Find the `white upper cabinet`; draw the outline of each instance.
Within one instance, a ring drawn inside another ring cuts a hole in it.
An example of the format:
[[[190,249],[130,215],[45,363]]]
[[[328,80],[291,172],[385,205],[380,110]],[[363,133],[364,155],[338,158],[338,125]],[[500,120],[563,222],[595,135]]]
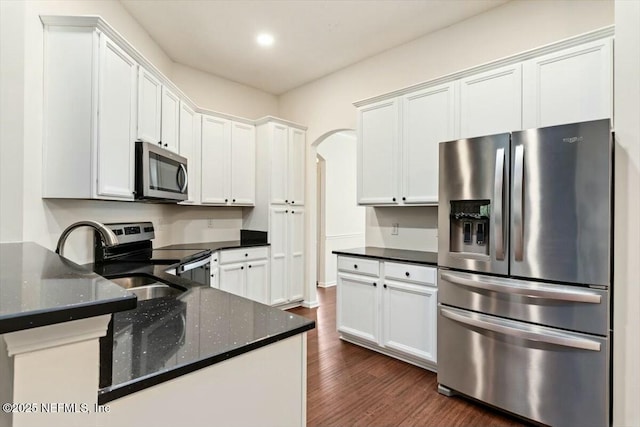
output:
[[[460,80],[460,137],[465,138],[474,137],[518,130],[522,129],[522,65],[518,63],[467,77]]]
[[[201,148],[201,204],[252,206],[255,202],[255,126],[236,122],[214,116],[202,115]]]
[[[199,168],[200,151],[197,147],[197,134],[196,129],[197,123],[195,111],[185,103],[181,101],[179,107],[179,154],[187,159],[187,168],[189,176],[188,187],[188,199],[182,202],[184,204],[193,204],[199,202],[198,192],[199,190],[199,184],[196,178],[200,175]]]
[[[98,163],[97,196],[111,198],[133,199],[134,181],[134,131],[136,75],[137,64],[124,52],[106,37],[102,36],[100,46],[100,80],[98,114],[98,139],[97,143]]]
[[[613,118],[613,114],[612,39],[607,38],[528,60],[524,63],[523,78],[523,116],[525,129],[606,118]]]
[[[230,169],[231,129],[231,121],[213,116],[206,115],[202,115],[201,138],[201,204],[226,204],[230,201],[229,188]]]
[[[451,140],[456,137],[455,128],[455,83],[448,83],[402,96],[402,200],[404,204],[438,203],[438,144],[443,141]]]
[[[365,205],[397,204],[400,196],[398,186],[398,172],[399,134],[398,130],[399,110],[399,103],[397,99],[392,99],[365,106],[359,109],[358,122],[358,203]]]
[[[232,204],[241,205],[253,205],[255,202],[255,181],[256,177],[255,172],[255,126],[242,123],[233,122],[231,135],[231,188],[230,192]]]
[[[304,205],[306,148],[306,131],[277,123],[268,123],[268,127],[271,163],[271,180],[270,203],[277,204]]]
[[[296,128],[289,128],[288,147],[289,155],[287,184],[289,201],[290,205],[304,205],[305,181],[306,147],[306,132]]]
[[[161,138],[163,147],[164,147],[176,153],[179,153],[179,132],[180,110],[180,99],[167,88],[163,86],[162,89],[161,126]]]
[[[137,136],[138,140],[158,144],[161,142],[161,124],[162,84],[158,79],[142,67],[139,67],[138,86],[138,121]]]
[[[268,131],[270,137],[268,143],[270,147],[271,169],[271,192],[270,203],[275,204],[288,204],[287,188],[288,178],[288,147],[288,127],[278,123],[271,123],[267,125]]]
[[[42,174],[42,195],[46,198],[60,198],[130,200],[134,199],[134,145],[136,125],[137,65],[134,59],[103,33],[98,32],[93,28],[71,28],[45,22],[43,133]]]

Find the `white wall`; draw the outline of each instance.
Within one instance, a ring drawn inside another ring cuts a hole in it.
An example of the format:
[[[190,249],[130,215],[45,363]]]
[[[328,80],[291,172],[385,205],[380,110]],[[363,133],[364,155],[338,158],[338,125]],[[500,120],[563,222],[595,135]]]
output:
[[[176,65],[171,60],[127,12],[118,1],[40,1],[10,2],[0,1],[2,8],[2,74],[2,139],[0,145],[2,156],[2,212],[0,241],[23,240],[36,242],[50,248],[54,248],[61,231],[76,220],[91,219],[106,222],[110,221],[151,220],[157,227],[156,246],[187,241],[226,240],[238,238],[242,222],[242,210],[237,208],[223,209],[76,200],[42,200],[41,193],[43,58],[43,28],[39,18],[39,14],[76,15],[100,15],[170,79],[176,71],[178,81],[187,84],[184,92],[195,98],[199,93],[204,107],[251,118],[268,114],[277,114],[277,101],[275,97],[245,86]],[[79,230],[72,235],[67,246],[69,257],[79,262],[91,260],[91,232]],[[4,108],[5,100],[11,104],[11,115]],[[7,116],[14,118],[15,122],[6,121]],[[4,85],[12,89],[5,94]],[[4,50],[7,44],[14,50]],[[20,19],[20,13],[24,13],[24,19]],[[20,65],[22,56],[25,64]],[[10,61],[5,65],[7,55]],[[18,10],[18,5],[25,9]]]
[[[316,152],[325,159],[325,202],[324,271],[323,280],[319,280],[321,286],[327,286],[334,285],[336,281],[337,257],[331,253],[335,250],[365,246],[365,208],[357,206],[357,155],[356,136],[354,131],[345,131],[333,134],[319,144]]]
[[[178,63],[174,63],[171,78],[176,85],[200,107],[252,119],[256,119],[268,115],[277,115],[278,109],[278,100],[276,96],[257,89],[227,80],[189,67]]]
[[[640,426],[640,272],[638,266],[640,256],[640,163],[640,1],[617,0],[615,6],[615,22],[616,26],[615,45],[615,173],[614,303],[614,374],[613,378],[614,398],[614,426]]]

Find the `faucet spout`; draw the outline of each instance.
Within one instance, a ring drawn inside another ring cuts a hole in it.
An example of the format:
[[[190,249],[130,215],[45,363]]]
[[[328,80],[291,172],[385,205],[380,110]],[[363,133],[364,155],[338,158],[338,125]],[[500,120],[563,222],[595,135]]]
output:
[[[62,232],[58,241],[55,252],[63,257],[63,249],[66,241],[70,233],[77,228],[84,226],[88,226],[96,230],[100,235],[105,246],[109,247],[117,245],[119,243],[116,235],[108,228],[103,224],[96,221],[88,220],[80,221],[70,225]]]

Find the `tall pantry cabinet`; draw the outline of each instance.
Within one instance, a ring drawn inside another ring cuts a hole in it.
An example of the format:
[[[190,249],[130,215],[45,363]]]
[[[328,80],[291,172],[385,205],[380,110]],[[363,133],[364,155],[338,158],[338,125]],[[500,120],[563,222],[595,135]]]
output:
[[[256,126],[256,201],[254,209],[246,210],[244,216],[244,227],[248,229],[267,231],[270,245],[270,281],[269,304],[278,306],[287,307],[299,305],[304,297],[305,245],[304,234],[305,212],[304,206],[306,150],[306,128],[293,123],[270,117],[257,121]]]

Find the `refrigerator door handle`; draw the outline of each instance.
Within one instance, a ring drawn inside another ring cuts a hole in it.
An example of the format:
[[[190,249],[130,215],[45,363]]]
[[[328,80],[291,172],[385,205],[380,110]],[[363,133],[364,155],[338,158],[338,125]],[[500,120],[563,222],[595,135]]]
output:
[[[494,199],[495,203],[494,216],[495,224],[494,228],[495,236],[495,254],[496,260],[504,260],[505,255],[504,250],[504,238],[503,234],[504,230],[503,217],[503,205],[504,183],[504,172],[505,152],[505,148],[501,148],[496,151],[496,160],[494,186]]]
[[[601,304],[602,296],[596,293],[576,290],[568,291],[560,291],[536,288],[532,286],[526,286],[520,281],[517,286],[508,284],[500,284],[476,278],[461,277],[450,273],[441,273],[440,278],[449,282],[471,288],[474,288],[496,292],[509,294],[513,294],[533,298],[582,303]]]
[[[514,200],[513,213],[514,235],[514,255],[515,261],[523,261],[524,235],[523,212],[523,204],[524,200],[523,196],[524,164],[524,145],[519,145],[515,147],[515,158],[514,173],[513,190]]]
[[[500,321],[496,322],[483,320],[444,308],[439,309],[443,316],[460,323],[473,327],[525,340],[550,344],[577,349],[593,351],[601,351],[601,344],[598,342],[581,338],[558,332],[551,334],[535,331],[533,327],[524,326],[516,327],[507,326],[505,321]]]

